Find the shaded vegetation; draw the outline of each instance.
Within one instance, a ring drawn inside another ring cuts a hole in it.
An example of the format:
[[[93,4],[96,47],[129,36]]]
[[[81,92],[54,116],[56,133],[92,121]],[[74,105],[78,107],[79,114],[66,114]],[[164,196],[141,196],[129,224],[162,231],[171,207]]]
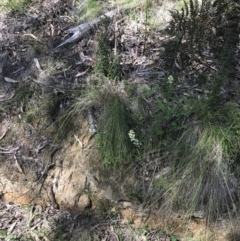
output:
[[[146,65],[150,78],[141,81],[135,76],[145,68],[144,64],[128,65],[123,61],[122,51],[129,47],[130,57],[143,56],[152,48],[147,39],[154,38],[155,27],[151,30],[151,13],[155,5],[146,0],[140,16],[134,18],[144,18],[140,34],[142,38],[126,48],[112,28],[117,25],[118,21],[105,18],[96,39],[97,48],[94,65],[83,64],[83,60],[59,67],[60,71],[69,82],[59,88],[55,84],[58,80],[58,71],[51,73],[46,85],[40,87],[35,83],[24,81],[15,85],[15,94],[13,98],[4,102],[0,112],[14,112],[20,115],[22,120],[34,126],[36,122],[58,142],[64,141],[80,127],[79,119],[82,115],[88,122],[91,136],[95,138],[96,146],[105,166],[132,168],[138,182],[134,191],[129,196],[144,204],[144,208],[167,211],[183,211],[189,219],[195,211],[202,210],[207,220],[216,220],[224,213],[232,213],[236,216],[239,209],[239,190],[238,185],[240,176],[239,149],[240,126],[239,121],[240,113],[239,104],[239,76],[237,79],[237,66],[239,62],[239,24],[240,8],[237,1],[223,0],[184,1],[182,9],[171,11],[172,20],[167,27],[159,32],[165,37],[160,46],[164,49],[157,59]],[[79,10],[86,12],[86,19],[99,14],[100,2],[91,0]],[[9,2],[0,5],[14,11],[23,9],[29,1]],[[111,205],[99,203],[98,210],[101,216],[107,215]],[[78,66],[80,61],[83,66],[70,77],[66,73]],[[77,76],[84,76],[88,70],[90,74],[77,85]],[[61,60],[61,53],[53,53],[56,62]],[[81,52],[82,56],[90,55],[90,51],[85,53]],[[72,50],[76,56],[80,55],[77,50]],[[82,46],[88,46],[89,43],[81,42]],[[34,55],[44,55],[41,51]],[[162,71],[151,71],[155,68]],[[159,80],[159,72],[163,73]],[[90,234],[89,239],[95,240]],[[40,103],[43,95],[44,100]]]
[[[238,42],[237,33],[238,26],[236,19],[239,13],[233,2],[211,1],[204,0],[201,4],[191,0],[188,5],[185,1],[182,11],[172,11],[173,19],[166,31],[171,37],[166,43],[166,61],[165,66],[171,74],[149,94],[133,85],[129,87],[120,81],[121,68],[115,73],[111,72],[113,68],[118,69],[118,62],[112,62],[111,47],[108,34],[109,19],[106,23],[104,32],[99,36],[99,49],[97,53],[97,63],[95,69],[95,74],[103,74],[106,78],[104,82],[97,80],[100,84],[86,86],[87,94],[81,97],[73,104],[75,111],[91,109],[96,111],[99,121],[97,139],[97,147],[104,160],[104,164],[124,164],[147,156],[151,159],[157,158],[153,168],[157,171],[151,178],[164,168],[169,168],[169,173],[154,184],[153,190],[148,188],[148,193],[144,193],[147,197],[149,204],[161,200],[158,204],[168,207],[165,202],[176,209],[187,207],[186,213],[202,209],[212,217],[216,217],[220,213],[235,208],[235,203],[239,198],[236,184],[233,180],[234,170],[238,170],[238,152],[239,127],[238,121],[239,115],[239,107],[233,104],[236,100],[238,84],[234,79],[235,50]],[[133,135],[129,138],[129,133],[133,129],[137,131],[138,139]],[[139,152],[136,143],[142,143],[144,152]],[[149,105],[148,98],[153,96],[155,100]],[[147,112],[150,105],[153,111],[154,115]],[[187,92],[183,89],[187,87]],[[157,191],[158,187],[161,194]],[[150,87],[146,86],[146,90]]]

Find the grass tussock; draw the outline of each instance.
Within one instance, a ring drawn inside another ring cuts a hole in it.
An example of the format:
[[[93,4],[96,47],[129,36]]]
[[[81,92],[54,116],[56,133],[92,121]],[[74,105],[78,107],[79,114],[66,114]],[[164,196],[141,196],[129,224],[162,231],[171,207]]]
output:
[[[98,148],[104,159],[105,164],[115,164],[121,162],[128,162],[132,160],[132,154],[131,145],[132,145],[128,134],[131,128],[130,126],[132,121],[131,112],[125,102],[121,100],[120,96],[111,96],[110,105],[107,107],[105,112],[101,118],[99,127],[98,140]]]
[[[218,217],[221,213],[232,211],[236,212],[239,199],[239,194],[236,177],[239,175],[237,170],[239,151],[238,144],[240,127],[238,121],[240,112],[237,108],[229,106],[218,111],[210,113],[201,121],[192,122],[186,126],[179,137],[167,148],[169,153],[166,160],[161,160],[159,164],[161,171],[163,166],[168,169],[167,175],[162,176],[154,179],[154,187],[151,194],[153,201],[154,192],[161,207],[177,210],[185,210],[186,215],[189,216],[195,211],[202,210],[210,219]]]
[[[66,129],[72,119],[76,119],[81,115],[85,116],[89,121],[89,116],[91,114],[94,120],[90,121],[89,122],[89,128],[93,135],[94,134],[91,130],[92,121],[93,121],[97,131],[97,147],[101,156],[103,157],[105,164],[109,165],[109,164],[113,165],[118,163],[132,161],[134,146],[131,141],[128,134],[133,124],[133,114],[129,107],[123,85],[110,80],[102,75],[93,75],[87,87],[81,94],[72,104],[66,112],[59,119],[60,123],[60,129]]]
[[[2,8],[7,10],[10,11],[14,12],[18,11],[19,12],[24,11],[24,8],[33,1],[29,0],[1,0],[0,5],[0,9]]]
[[[231,153],[234,148],[234,143],[228,129],[218,128],[211,126],[200,127],[196,126],[183,133],[179,143],[177,143],[176,150],[182,150],[175,154],[174,177],[176,185],[173,189],[173,195],[177,203],[184,203],[189,210],[194,211],[198,207],[204,207],[207,211],[215,214],[221,211],[226,211],[233,208],[234,202],[236,198],[231,181],[231,167],[232,157]]]
[[[3,106],[6,108],[13,108],[11,107],[15,106],[19,107],[17,106],[22,105],[24,106],[27,105],[29,101],[33,95],[34,91],[34,86],[28,83],[20,83],[16,88],[16,89],[12,98],[4,103]]]
[[[81,12],[82,13],[84,14],[84,18],[87,19],[91,19],[99,15],[102,11],[102,9],[101,9],[99,1],[92,0],[88,0],[82,7]]]

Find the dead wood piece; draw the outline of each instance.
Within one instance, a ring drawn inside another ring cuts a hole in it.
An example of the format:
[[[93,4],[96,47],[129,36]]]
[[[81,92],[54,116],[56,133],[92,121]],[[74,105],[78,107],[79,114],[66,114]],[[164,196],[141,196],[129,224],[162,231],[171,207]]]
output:
[[[88,114],[88,119],[89,127],[91,134],[96,134],[97,132],[96,125],[95,125],[93,116],[91,111],[89,109]]]
[[[92,20],[86,23],[84,23],[74,27],[67,30],[66,29],[66,33],[70,34],[73,33],[73,35],[69,38],[53,49],[56,50],[65,45],[69,43],[72,43],[77,41],[84,37],[86,33],[90,31],[95,26],[101,23],[103,19],[107,18],[105,17],[111,18],[116,14],[126,9],[131,8],[131,4],[130,4],[117,8],[116,8],[104,14],[99,17]]]
[[[8,234],[7,232],[8,235],[12,233],[15,227],[19,220],[18,218],[18,220],[11,224],[11,225],[8,230]]]
[[[0,153],[3,154],[11,154],[16,153],[17,150],[19,150],[19,147],[15,147],[10,149],[5,149],[7,148],[0,147]]]
[[[22,167],[21,166],[15,154],[14,156],[15,162],[15,166],[20,173],[25,174]]]
[[[5,93],[0,95],[0,102],[2,102],[12,99],[15,94],[15,91],[14,91],[10,93]]]
[[[0,140],[2,140],[5,136],[8,130],[8,126],[7,128],[5,128],[2,132],[0,136]]]
[[[53,207],[53,208],[58,209],[58,205],[56,201],[55,196],[53,189],[53,186],[51,186],[50,189],[50,193],[51,203]]]
[[[33,150],[37,153],[38,153],[43,149],[48,146],[51,142],[49,140],[45,140],[42,144],[41,142],[36,149]]]

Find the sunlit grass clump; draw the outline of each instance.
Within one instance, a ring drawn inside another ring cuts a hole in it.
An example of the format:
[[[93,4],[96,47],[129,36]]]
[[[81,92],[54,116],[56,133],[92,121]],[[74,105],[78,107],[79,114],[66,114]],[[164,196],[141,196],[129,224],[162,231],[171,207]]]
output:
[[[229,107],[223,107],[217,111],[211,112],[200,120],[190,122],[177,140],[169,147],[170,153],[165,164],[170,170],[168,174],[155,181],[156,185],[162,189],[162,195],[166,198],[163,206],[170,207],[177,210],[185,210],[186,214],[191,215],[195,211],[204,211],[208,218],[216,218],[220,213],[232,211],[236,211],[236,205],[239,200],[239,195],[237,185],[237,181],[239,166],[238,160],[239,150],[238,146],[240,134],[240,126],[238,122],[240,112],[237,108],[228,106]]]
[[[99,127],[98,142],[98,148],[104,159],[105,164],[115,164],[121,162],[123,163],[131,161],[133,152],[132,154],[131,142],[128,134],[131,128],[132,120],[131,113],[126,103],[118,96],[111,96],[109,104],[107,107],[105,112],[101,118]]]
[[[8,10],[9,11],[20,11],[20,12],[24,10],[24,8],[27,4],[31,3],[31,0],[1,0],[0,3],[0,9],[3,8]]]
[[[122,84],[114,81],[112,81],[102,75],[98,74],[99,75],[92,75],[89,83],[79,97],[74,101],[69,109],[60,118],[60,128],[64,129],[68,127],[69,123],[73,123],[80,116],[85,116],[89,123],[89,129],[92,134],[96,134],[97,148],[104,161],[104,164],[110,165],[114,165],[118,163],[125,163],[132,160],[134,145],[129,137],[129,132],[132,128],[133,122],[133,115],[130,109],[130,104],[126,101],[128,100],[127,95]],[[96,132],[91,131],[94,128],[96,128]],[[92,129],[91,124],[95,126]]]
[[[233,137],[228,128],[212,126],[207,124],[206,126],[195,126],[183,133],[183,134],[177,146],[176,150],[178,150],[175,157],[174,170],[174,178],[176,182],[173,193],[174,198],[179,204],[182,203],[191,211],[195,211],[196,208],[203,208],[207,211],[215,214],[221,211],[226,211],[233,208],[234,203],[236,200],[236,191],[231,179],[231,165],[233,164],[233,160],[235,145]]]

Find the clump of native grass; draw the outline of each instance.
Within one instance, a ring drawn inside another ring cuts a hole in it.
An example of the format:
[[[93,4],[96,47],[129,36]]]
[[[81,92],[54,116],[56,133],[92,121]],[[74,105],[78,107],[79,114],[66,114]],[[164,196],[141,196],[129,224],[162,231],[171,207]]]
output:
[[[163,210],[184,210],[186,216],[190,217],[196,211],[202,211],[209,220],[217,218],[223,213],[226,212],[237,214],[239,199],[238,183],[239,173],[239,164],[238,160],[239,154],[239,148],[240,126],[238,122],[240,115],[240,110],[233,106],[227,105],[217,110],[207,113],[200,110],[201,116],[191,113],[192,121],[185,122],[184,128],[181,134],[165,148],[160,151],[158,158],[155,158],[154,173],[152,181],[148,191],[146,201],[150,206],[157,203]]]
[[[222,119],[222,123],[216,122],[200,122],[189,126],[182,134],[174,146],[173,151],[170,156],[172,162],[171,166],[172,170],[170,175],[172,179],[171,191],[170,192],[171,199],[175,205],[179,207],[183,204],[189,213],[199,209],[203,209],[208,214],[215,218],[220,213],[231,210],[236,211],[236,203],[239,199],[237,188],[237,184],[234,171],[234,167],[237,163],[239,131],[240,127],[236,120],[236,117],[240,115],[240,110],[232,110],[238,113],[226,113],[230,110],[225,109],[223,113],[217,113],[215,117]],[[232,119],[224,120],[224,115]],[[235,118],[235,123],[231,122]]]
[[[135,138],[133,143],[130,138],[128,133],[132,129],[134,117],[131,108],[131,104],[128,103],[129,97],[121,80],[121,71],[120,58],[115,52],[115,55],[111,54],[111,49],[109,41],[109,30],[110,19],[106,18],[103,22],[103,30],[98,39],[99,45],[96,64],[92,75],[90,76],[84,89],[80,91],[80,96],[73,101],[73,103],[61,118],[60,130],[65,130],[69,122],[74,119],[76,120],[80,115],[85,116],[88,121],[90,131],[92,135],[96,134],[97,146],[99,152],[103,158],[105,164],[113,165],[119,163],[125,163],[130,161],[134,155],[134,143],[136,143]]]
[[[13,95],[12,98],[9,99],[4,102],[3,107],[8,111],[10,111],[12,109],[22,106],[22,109],[26,108],[25,107],[29,102],[33,94],[35,89],[34,85],[31,84],[26,82],[22,82],[24,83],[17,83],[15,87],[15,90],[12,95]]]
[[[105,164],[112,164],[128,162],[132,160],[132,152],[133,146],[129,137],[128,134],[131,129],[131,126],[133,123],[132,115],[127,103],[121,99],[120,95],[109,95],[109,101],[111,104],[107,106],[105,104],[105,110],[102,115],[100,121],[99,125],[98,140],[98,148],[100,153],[104,158]]]
[[[27,123],[33,126],[38,125],[45,115],[44,109],[42,108],[43,106],[43,102],[41,102],[39,96],[41,95],[41,91],[34,83],[26,82],[20,82],[15,84],[14,89],[12,92],[12,97],[2,103],[2,110],[3,112],[12,113],[18,113],[19,121],[25,123]]]
[[[66,113],[62,117],[62,125],[66,125],[71,118],[77,120],[80,115],[84,117],[88,120],[89,128],[91,134],[96,135],[97,145],[99,152],[103,158],[105,164],[113,164],[129,162],[132,159],[134,146],[131,141],[128,134],[133,125],[133,114],[129,106],[128,99],[123,84],[115,81],[113,81],[101,74],[97,74],[90,77],[87,87],[79,97],[75,99],[75,100]]]
[[[77,2],[76,6],[77,10],[78,8],[79,16],[81,16],[79,20],[82,21],[90,20],[98,16],[102,13],[102,8],[100,2],[95,0],[87,0],[78,4]]]
[[[89,20],[95,18],[101,14],[102,14],[106,13],[106,9],[110,10],[109,9],[109,7],[113,8],[120,7],[126,5],[130,5],[130,7],[142,6],[143,5],[150,0],[117,0],[113,1],[109,0],[110,1],[104,1],[100,2],[95,0],[87,0],[83,1],[80,1],[78,4],[78,0],[75,4],[75,7],[79,10],[79,14],[81,13],[82,15],[81,20],[86,19],[84,20],[88,19]]]
[[[16,11],[20,12],[24,11],[24,8],[33,1],[31,0],[1,0],[0,5],[0,9],[5,9],[5,10],[14,12]]]

